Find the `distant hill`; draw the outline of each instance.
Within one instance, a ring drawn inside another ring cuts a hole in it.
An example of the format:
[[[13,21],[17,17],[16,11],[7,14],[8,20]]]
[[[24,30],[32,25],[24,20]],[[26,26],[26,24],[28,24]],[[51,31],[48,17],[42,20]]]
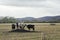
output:
[[[42,17],[37,19],[37,20],[44,21],[55,21],[60,19],[60,16],[45,16],[47,17]]]
[[[35,21],[40,22],[44,22],[42,21],[48,22],[52,22],[50,21],[55,22],[57,21],[60,22],[60,16],[47,16],[45,17],[37,18],[29,17],[21,18],[17,18],[17,20],[27,22],[27,21],[32,22],[37,22]]]
[[[30,22],[34,20],[36,20],[36,18],[30,17],[26,17],[24,18],[18,18],[16,19],[20,21],[20,22],[24,21],[25,22],[30,21]]]
[[[60,23],[60,16],[45,16],[46,17],[33,18],[35,17],[30,17],[18,18],[8,17],[10,18],[6,17],[8,18],[4,17],[0,17],[0,22],[6,22],[4,21],[11,22],[50,22],[54,23],[52,22],[59,23]],[[2,19],[2,20],[1,21],[1,19]]]
[[[16,18],[21,21],[22,20],[31,20],[29,21],[36,19],[32,17],[27,17],[23,18]]]

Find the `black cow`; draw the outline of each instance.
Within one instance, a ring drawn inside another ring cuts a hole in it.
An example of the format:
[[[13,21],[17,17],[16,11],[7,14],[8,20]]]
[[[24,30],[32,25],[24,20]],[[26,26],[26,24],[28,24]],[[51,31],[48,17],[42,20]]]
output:
[[[31,29],[35,30],[34,26],[36,25],[34,25],[28,24],[30,25],[26,25],[29,30]]]
[[[15,29],[15,24],[12,24],[12,29]]]

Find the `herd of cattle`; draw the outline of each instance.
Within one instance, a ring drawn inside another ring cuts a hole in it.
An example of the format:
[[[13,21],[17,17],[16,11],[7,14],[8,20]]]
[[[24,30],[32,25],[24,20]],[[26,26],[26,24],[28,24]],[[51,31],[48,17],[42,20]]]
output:
[[[35,25],[29,24],[23,24],[19,23],[21,24],[17,23],[16,24],[12,24],[12,29],[17,29],[15,28],[25,30],[24,28],[26,27],[27,28],[30,30],[31,28],[34,32],[35,28]],[[57,25],[53,23],[49,24],[53,26],[55,25]]]
[[[33,29],[34,32],[35,28],[34,26],[36,25],[28,24],[29,25],[25,24],[22,24],[16,23],[16,25],[14,24],[12,24],[12,29],[16,29],[15,28],[24,30],[25,27],[29,29],[29,30],[32,29]]]

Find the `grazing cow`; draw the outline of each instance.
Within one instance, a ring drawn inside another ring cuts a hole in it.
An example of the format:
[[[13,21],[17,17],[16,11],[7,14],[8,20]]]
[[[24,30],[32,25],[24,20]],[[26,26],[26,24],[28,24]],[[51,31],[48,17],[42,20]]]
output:
[[[28,24],[30,25],[26,25],[29,30],[31,29],[35,30],[34,26],[36,25],[34,25]]]
[[[12,29],[15,29],[15,24],[12,24]]]
[[[20,24],[20,29],[25,29],[23,28],[27,25],[23,24]]]

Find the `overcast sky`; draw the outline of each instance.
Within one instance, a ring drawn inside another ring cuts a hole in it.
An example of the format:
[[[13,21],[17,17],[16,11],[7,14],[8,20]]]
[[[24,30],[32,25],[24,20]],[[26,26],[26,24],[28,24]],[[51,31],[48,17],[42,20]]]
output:
[[[9,16],[18,18],[25,17],[37,17],[35,18],[39,17],[48,16],[53,16],[60,15],[60,0],[0,0],[0,16]]]

